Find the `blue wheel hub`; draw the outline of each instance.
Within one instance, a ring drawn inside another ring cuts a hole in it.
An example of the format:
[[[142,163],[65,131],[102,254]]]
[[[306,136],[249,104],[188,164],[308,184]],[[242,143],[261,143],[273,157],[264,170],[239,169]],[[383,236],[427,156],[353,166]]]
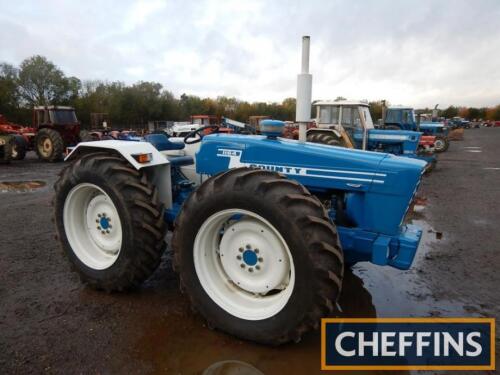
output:
[[[99,223],[101,228],[104,230],[110,229],[109,228],[109,219],[106,217],[102,216],[100,219]]]
[[[247,266],[254,266],[256,265],[258,261],[258,257],[256,253],[252,250],[245,250],[243,253],[243,260]]]

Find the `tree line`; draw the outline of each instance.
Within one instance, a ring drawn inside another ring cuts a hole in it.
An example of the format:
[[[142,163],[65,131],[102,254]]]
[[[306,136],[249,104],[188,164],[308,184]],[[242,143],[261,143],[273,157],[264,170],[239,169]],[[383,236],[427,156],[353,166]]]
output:
[[[201,98],[197,96],[184,94],[178,97],[158,83],[141,81],[131,85],[120,82],[112,82],[97,80],[84,80],[71,76],[66,76],[62,70],[43,56],[36,55],[26,59],[17,67],[7,63],[0,63],[0,113],[7,117],[10,121],[22,124],[30,124],[32,107],[36,105],[69,105],[74,107],[81,122],[88,127],[91,113],[106,113],[108,121],[115,127],[131,127],[144,126],[149,121],[187,121],[192,114],[205,114],[225,116],[245,123],[251,115],[263,115],[282,120],[295,120],[295,98],[286,98],[280,103],[250,102],[239,100],[233,97]],[[447,118],[459,116],[471,119],[500,120],[500,105],[494,107],[472,108],[451,106],[441,111],[440,115]],[[380,117],[382,112],[381,101],[370,102],[370,107],[374,121]],[[429,108],[421,110],[430,112]]]

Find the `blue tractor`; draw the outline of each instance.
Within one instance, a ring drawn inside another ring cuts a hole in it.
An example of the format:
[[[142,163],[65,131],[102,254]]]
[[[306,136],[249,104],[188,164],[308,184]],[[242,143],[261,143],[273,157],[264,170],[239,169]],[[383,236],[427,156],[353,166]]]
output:
[[[385,109],[385,115],[383,121],[383,128],[389,130],[404,130],[421,132],[426,135],[436,136],[434,147],[436,153],[445,152],[449,147],[449,138],[448,140],[449,129],[445,124],[440,122],[426,121],[419,122],[416,116],[413,108],[401,106],[392,106]]]
[[[426,163],[417,159],[278,138],[283,123],[271,120],[263,122],[261,135],[210,134],[202,138],[204,127],[186,136],[184,149],[161,134],[151,135],[146,143],[114,140],[80,143],[67,158],[70,162],[55,185],[55,222],[59,240],[68,259],[83,281],[91,287],[108,291],[122,291],[141,284],[155,271],[165,250],[167,231],[173,231],[172,246],[175,270],[179,273],[182,287],[195,307],[214,327],[242,338],[262,343],[275,344],[299,340],[303,333],[318,326],[321,317],[332,314],[341,289],[344,265],[364,261],[405,270],[411,266],[422,235],[422,230],[405,223],[406,215],[420,183]]]
[[[397,129],[389,131],[375,128],[372,120],[367,102],[359,101],[337,100],[333,101],[318,101],[314,103],[316,110],[315,122],[317,127],[311,128],[307,131],[307,140],[310,142],[327,144],[372,151],[384,152],[406,157],[420,159],[428,163],[429,170],[435,165],[437,160],[432,150],[424,150],[419,147],[421,133],[413,131]]]
[[[299,340],[304,333],[318,327],[322,317],[333,314],[341,290],[345,266],[364,261],[405,270],[411,266],[422,235],[422,230],[404,221],[419,186],[426,163],[419,159],[305,142],[306,125],[311,113],[310,95],[312,78],[308,71],[309,37],[304,37],[303,69],[298,78],[297,119],[300,125],[299,141],[280,138],[285,123],[271,120],[260,122],[261,135],[217,134],[218,127],[201,127],[186,135],[182,143],[173,142],[161,134],[153,134],[138,142],[114,140],[80,143],[68,156],[69,163],[55,184],[54,215],[58,238],[69,261],[84,282],[91,287],[108,291],[122,291],[141,284],[155,271],[165,250],[168,231],[173,232],[171,243],[175,271],[179,274],[181,288],[188,296],[194,308],[214,327],[243,339],[273,345]]]

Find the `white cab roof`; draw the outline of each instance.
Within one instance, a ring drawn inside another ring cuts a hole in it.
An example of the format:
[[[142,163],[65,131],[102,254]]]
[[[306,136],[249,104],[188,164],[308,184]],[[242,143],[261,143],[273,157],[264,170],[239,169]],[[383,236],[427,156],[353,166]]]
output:
[[[313,103],[313,105],[330,105],[351,106],[369,106],[368,102],[359,100],[337,100],[339,101],[333,100],[318,100]]]

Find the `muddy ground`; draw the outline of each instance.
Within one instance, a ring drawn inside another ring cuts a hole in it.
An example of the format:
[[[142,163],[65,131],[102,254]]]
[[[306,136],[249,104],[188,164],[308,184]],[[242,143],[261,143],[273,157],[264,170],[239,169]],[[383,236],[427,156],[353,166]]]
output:
[[[192,313],[185,297],[181,295],[167,253],[160,268],[141,289],[127,294],[107,294],[90,290],[81,285],[76,275],[71,272],[55,241],[51,215],[52,186],[62,165],[42,164],[31,154],[27,160],[0,167],[0,373],[89,373],[110,374],[133,373],[199,374],[220,361],[237,360],[253,366],[253,372],[236,371],[241,364],[225,364],[220,372],[209,371],[205,373],[259,373],[255,368],[266,374],[320,374],[320,333],[307,334],[300,343],[271,348],[240,341],[207,328],[200,317]],[[466,129],[464,141],[453,142],[448,152],[439,156],[438,166],[423,182],[419,192],[421,200],[412,220],[425,229],[425,235],[413,269],[404,272],[363,263],[354,267],[353,272],[347,274],[340,304],[344,317],[403,317],[407,316],[478,317],[500,317],[500,129]],[[7,183],[21,180],[34,182],[21,193],[18,186]]]

